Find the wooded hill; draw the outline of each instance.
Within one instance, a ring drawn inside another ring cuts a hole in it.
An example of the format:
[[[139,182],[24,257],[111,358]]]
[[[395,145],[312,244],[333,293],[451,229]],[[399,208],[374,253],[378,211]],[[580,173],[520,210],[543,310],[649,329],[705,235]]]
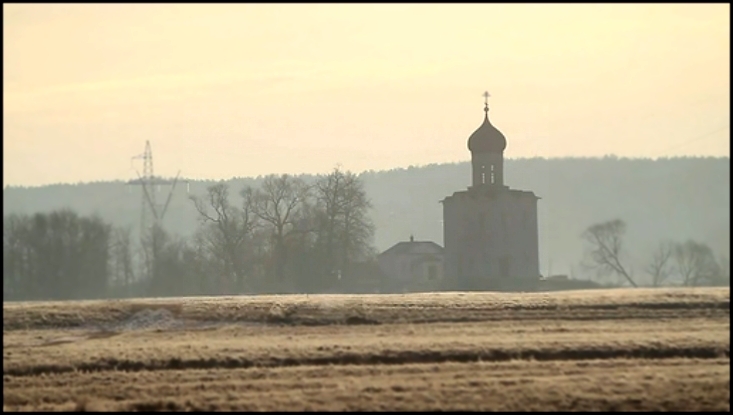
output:
[[[583,244],[580,235],[591,224],[617,218],[622,219],[629,227],[624,241],[627,254],[635,268],[643,269],[658,242],[665,239],[680,241],[691,239],[707,244],[719,255],[727,256],[729,251],[730,201],[730,158],[675,158],[654,160],[606,157],[602,158],[526,159],[510,159],[505,162],[505,183],[513,188],[533,191],[539,196],[540,258],[542,274],[582,273],[578,265],[583,257]],[[442,205],[438,202],[455,191],[465,189],[470,183],[470,163],[463,162],[396,169],[388,171],[370,171],[359,174],[373,205],[371,212],[376,229],[374,245],[381,251],[414,235],[416,240],[432,240],[442,245]],[[98,214],[103,219],[117,226],[139,227],[141,203],[141,188],[118,181],[53,185],[29,188],[5,187],[3,193],[4,214],[46,212],[68,207],[81,215]],[[188,238],[198,227],[196,209],[187,194],[187,187],[184,182],[176,188],[163,223],[166,230]],[[240,204],[239,190],[246,185],[258,186],[263,178],[230,178],[232,204]],[[189,195],[202,195],[215,181],[190,180]],[[165,201],[170,187],[162,187],[157,200]],[[302,175],[307,182],[314,179],[315,175]]]

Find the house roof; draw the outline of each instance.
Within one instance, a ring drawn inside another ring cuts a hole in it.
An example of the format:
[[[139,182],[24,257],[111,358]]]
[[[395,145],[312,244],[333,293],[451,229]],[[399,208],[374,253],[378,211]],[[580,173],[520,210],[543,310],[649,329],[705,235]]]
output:
[[[442,253],[444,248],[432,241],[404,241],[398,243],[381,253],[380,256],[385,255],[422,254],[427,254]]]

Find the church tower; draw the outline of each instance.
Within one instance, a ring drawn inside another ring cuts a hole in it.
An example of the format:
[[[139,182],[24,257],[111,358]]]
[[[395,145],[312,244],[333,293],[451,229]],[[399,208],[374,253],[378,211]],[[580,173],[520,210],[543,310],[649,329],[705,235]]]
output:
[[[506,137],[490,122],[488,115],[488,93],[484,93],[484,121],[468,138],[468,148],[471,153],[471,186],[466,190],[456,192],[442,201],[444,213],[444,274],[448,284],[447,289],[466,290],[532,290],[539,277],[538,222],[537,215],[537,197],[530,191],[511,189],[504,183],[504,151],[507,145]]]
[[[495,127],[491,123],[488,117],[488,99],[489,95],[486,91],[484,94],[485,101],[484,106],[484,120],[481,126],[469,137],[468,144],[468,148],[471,153],[472,175],[472,187],[494,186],[503,187],[503,153],[507,144],[505,136]]]

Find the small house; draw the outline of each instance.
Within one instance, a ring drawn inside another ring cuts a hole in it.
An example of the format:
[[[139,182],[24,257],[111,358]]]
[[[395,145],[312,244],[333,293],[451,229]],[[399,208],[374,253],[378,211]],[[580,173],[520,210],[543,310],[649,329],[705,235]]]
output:
[[[443,282],[443,247],[431,241],[415,241],[412,235],[409,241],[400,242],[378,255],[379,266],[386,279],[383,285],[386,292],[432,291],[441,289]]]

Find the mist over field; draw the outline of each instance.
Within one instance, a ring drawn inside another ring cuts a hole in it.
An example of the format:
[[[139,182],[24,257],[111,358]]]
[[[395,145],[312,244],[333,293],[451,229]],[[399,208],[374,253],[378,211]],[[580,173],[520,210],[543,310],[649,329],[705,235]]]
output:
[[[385,411],[730,412],[730,4],[206,4],[3,4],[3,412],[50,411]]]
[[[692,239],[709,245],[717,255],[727,255],[730,248],[730,159],[726,157],[650,159],[605,158],[508,159],[505,164],[507,185],[514,189],[534,191],[540,198],[538,205],[541,273],[584,275],[579,264],[583,256],[582,232],[592,224],[618,218],[624,220],[628,227],[624,242],[632,263],[640,270],[644,268],[657,244],[664,240],[682,241]],[[375,224],[374,244],[379,253],[413,235],[418,240],[429,240],[443,245],[442,207],[439,201],[456,191],[463,190],[470,185],[470,163],[463,162],[438,164],[383,171],[367,171],[358,175],[373,206],[369,213]],[[120,182],[77,183],[34,187],[5,187],[3,193],[5,214],[47,212],[67,207],[82,215],[95,214],[117,226],[130,226],[136,233],[140,222],[141,188]],[[188,189],[185,183],[178,183],[162,225],[167,231],[189,238],[198,227],[197,212],[188,195],[202,195],[215,181],[191,180]],[[226,179],[231,189],[230,199],[235,205],[240,203],[239,191],[246,185],[258,185],[263,179],[259,177]],[[166,198],[171,186],[161,186],[159,199]],[[313,181],[314,175],[302,175],[303,179]]]

